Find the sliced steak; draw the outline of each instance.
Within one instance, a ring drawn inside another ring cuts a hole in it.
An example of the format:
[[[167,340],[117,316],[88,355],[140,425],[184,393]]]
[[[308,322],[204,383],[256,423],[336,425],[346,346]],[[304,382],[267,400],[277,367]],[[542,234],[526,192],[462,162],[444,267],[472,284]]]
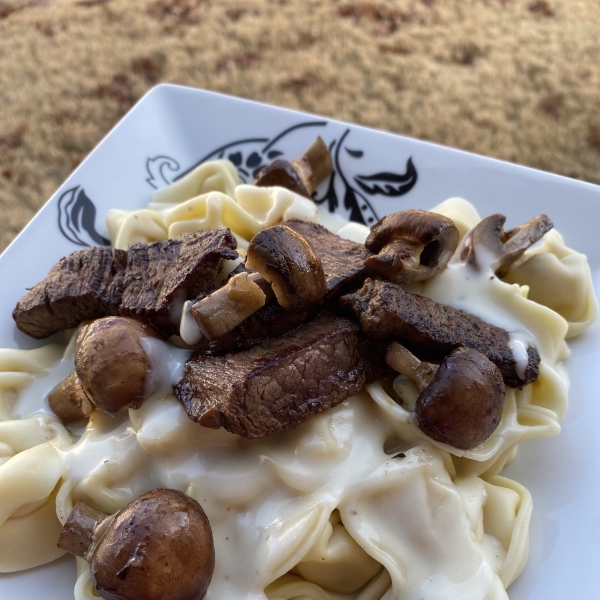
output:
[[[395,339],[404,345],[422,360],[440,361],[451,351],[461,346],[472,348],[483,354],[498,367],[506,384],[512,387],[520,387],[536,380],[539,374],[540,357],[536,349],[529,345],[527,352],[529,361],[522,379],[517,372],[517,365],[509,345],[509,335],[505,330],[489,324],[474,315],[438,303],[428,298],[406,292],[396,284],[368,279],[358,292],[340,298],[340,304],[357,318],[366,334],[376,339]]]
[[[47,277],[28,292],[17,304],[13,312],[13,317],[19,329],[26,334],[38,339],[44,338],[61,330],[75,327],[83,321],[109,315],[117,315],[122,296],[127,255],[125,251],[99,247],[92,247],[72,253],[55,264]]]
[[[270,340],[247,351],[215,357],[195,353],[186,364],[183,378],[175,388],[175,393],[185,407],[190,418],[206,427],[217,428],[222,426],[229,431],[247,438],[256,438],[279,433],[293,428],[306,420],[312,415],[334,406],[361,390],[365,384],[380,375],[384,365],[382,353],[373,349],[373,344],[363,337],[357,324],[346,318],[324,313],[314,320],[280,338]]]
[[[307,239],[321,261],[326,280],[326,289],[325,304],[329,304],[341,294],[355,289],[361,285],[369,272],[363,261],[372,254],[362,245],[339,237],[320,225],[295,219],[284,222]],[[273,300],[248,318],[238,327],[221,338],[214,340],[202,339],[195,348],[201,352],[209,354],[218,354],[236,349],[248,349],[271,338],[280,336],[313,318],[321,311],[321,306],[293,312],[286,311],[274,300]],[[243,265],[239,265],[230,276],[246,270]]]
[[[147,244],[140,243],[129,246],[125,279],[125,287],[119,314],[148,321],[168,336],[178,331],[182,308],[185,301],[196,298],[212,289],[215,285],[215,277],[224,259],[234,259],[238,257],[236,250],[237,243],[235,238],[228,229],[222,229],[183,234],[175,239]]]

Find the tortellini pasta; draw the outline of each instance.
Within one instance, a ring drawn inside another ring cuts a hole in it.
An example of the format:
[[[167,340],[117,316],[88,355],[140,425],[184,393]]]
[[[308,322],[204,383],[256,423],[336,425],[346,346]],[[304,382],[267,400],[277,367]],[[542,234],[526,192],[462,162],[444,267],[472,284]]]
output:
[[[497,474],[515,455],[519,441],[558,434],[567,406],[567,384],[561,363],[569,354],[564,340],[580,333],[596,318],[597,306],[585,257],[567,248],[558,234],[550,232],[540,246],[530,249],[504,280],[465,283],[456,259],[441,276],[409,288],[441,302],[473,312],[514,332],[517,339],[535,342],[542,358],[539,381],[520,390],[508,389],[500,427],[484,444],[464,452],[429,439],[417,426],[412,411],[419,391],[403,376],[370,384],[364,391],[285,434],[249,442],[223,430],[204,429],[191,421],[173,395],[150,397],[141,408],[112,417],[95,411],[81,436],[68,432],[44,406],[44,394],[73,370],[73,347],[47,346],[35,351],[0,350],[0,572],[24,569],[53,560],[63,553],[55,546],[58,533],[77,500],[83,499],[99,510],[113,513],[150,488],[163,487],[179,488],[200,502],[212,524],[217,562],[207,599],[324,600],[431,600],[450,597],[478,600],[506,600],[506,589],[521,572],[527,557],[531,497],[524,487]],[[293,217],[318,223],[320,215],[314,202],[281,188],[258,188],[240,183],[235,167],[226,160],[204,163],[170,186],[156,192],[147,208],[135,211],[111,210],[106,220],[113,246],[124,249],[135,243],[165,240],[192,231],[229,227],[237,239],[242,257],[251,238],[261,229]],[[455,197],[432,209],[455,220],[461,237],[481,219],[472,205]],[[369,228],[324,214],[323,223],[343,237],[364,243]],[[76,600],[97,600],[87,563],[77,558]],[[478,304],[464,299],[466,285]],[[556,290],[568,286],[568,296]]]

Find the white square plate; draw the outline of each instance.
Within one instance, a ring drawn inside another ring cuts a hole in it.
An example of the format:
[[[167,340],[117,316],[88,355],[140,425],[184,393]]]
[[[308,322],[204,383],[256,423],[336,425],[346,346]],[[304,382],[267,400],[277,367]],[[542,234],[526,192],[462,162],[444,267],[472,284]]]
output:
[[[482,216],[498,212],[506,214],[509,228],[544,212],[549,215],[569,246],[588,255],[596,292],[600,296],[600,251],[598,227],[600,220],[600,187],[412,139],[302,113],[199,90],[169,85],[157,86],[138,103],[68,179],[0,258],[0,347],[32,348],[39,344],[17,331],[10,314],[25,290],[43,278],[58,259],[88,244],[99,245],[107,235],[103,217],[110,208],[136,209],[146,206],[153,190],[174,180],[203,160],[221,157],[234,161],[242,178],[251,182],[254,171],[278,156],[296,158],[319,134],[331,148],[336,170],[334,187],[320,190],[318,197],[326,207],[369,224],[388,213],[407,208],[430,208],[450,196],[461,196],[473,203]],[[509,589],[511,600],[598,597],[598,562],[600,558],[600,408],[596,392],[600,387],[600,326],[597,322],[592,329],[571,344],[572,354],[568,364],[571,406],[560,437],[521,443],[517,460],[504,472],[530,489],[534,500],[530,558],[522,577]],[[32,598],[63,600],[72,597],[75,577],[73,560],[66,557],[47,566],[20,573],[0,576],[0,599],[9,600]]]

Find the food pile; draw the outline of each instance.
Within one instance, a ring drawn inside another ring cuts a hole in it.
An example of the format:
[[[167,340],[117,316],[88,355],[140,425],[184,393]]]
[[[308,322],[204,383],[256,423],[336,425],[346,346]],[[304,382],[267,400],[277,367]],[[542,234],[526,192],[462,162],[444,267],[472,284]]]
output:
[[[221,429],[256,445],[265,437],[289,435],[310,419],[347,401],[374,402],[364,395],[366,389],[384,412],[405,411],[405,425],[419,430],[425,453],[446,452],[445,464],[460,456],[483,461],[501,455],[495,473],[510,459],[515,442],[477,458],[477,451],[496,442],[493,434],[515,415],[514,398],[536,384],[543,369],[544,355],[533,335],[523,335],[417,292],[458,267],[476,281],[498,281],[523,261],[526,251],[554,227],[543,214],[514,229],[504,230],[504,215],[485,217],[463,236],[452,219],[442,214],[413,209],[390,214],[372,227],[363,243],[340,237],[318,223],[293,218],[262,228],[240,248],[239,237],[227,228],[192,231],[167,240],[134,243],[125,248],[85,248],[62,259],[18,302],[12,315],[20,331],[40,340],[62,330],[78,328],[74,345],[74,371],[48,393],[48,405],[65,427],[111,415],[114,419],[174,393],[201,438],[203,428]],[[144,493],[110,516],[80,499],[66,519],[57,546],[90,562],[93,585],[104,599],[204,598],[217,564],[211,526],[200,503],[177,489],[158,489]],[[282,187],[308,199],[333,170],[328,150],[320,137],[297,161],[277,160],[263,169],[254,183],[255,187]],[[323,593],[313,598],[394,598],[387,571],[373,561],[373,572],[353,590]],[[175,380],[166,366],[175,346],[189,350],[183,370]],[[284,577],[322,578],[297,567]],[[397,442],[385,454],[407,458]]]

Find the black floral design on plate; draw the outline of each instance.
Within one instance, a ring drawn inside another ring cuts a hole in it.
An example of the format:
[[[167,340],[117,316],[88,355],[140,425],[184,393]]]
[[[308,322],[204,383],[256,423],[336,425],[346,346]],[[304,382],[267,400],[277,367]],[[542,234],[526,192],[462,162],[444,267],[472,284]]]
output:
[[[180,168],[179,162],[170,157],[161,155],[153,158],[148,158],[146,162],[146,169],[149,176],[146,180],[153,188],[157,189],[163,185],[168,185],[173,181],[173,177]],[[168,175],[168,171],[172,172],[173,176],[169,177]]]
[[[342,148],[351,159],[361,160],[364,156],[364,151],[350,148],[344,145],[351,129],[347,129],[339,140],[334,140],[330,143],[329,148],[334,164],[334,170],[326,190],[322,197],[314,197],[315,203],[327,205],[329,212],[335,212],[339,206],[339,186],[336,187],[336,176],[340,178],[342,186],[343,206],[349,213],[349,220],[368,225],[374,224],[379,218],[365,194],[372,196],[379,195],[390,197],[396,197],[406,194],[413,188],[417,181],[418,176],[411,157],[407,161],[405,174],[398,174],[387,172],[378,173],[371,175],[355,175],[351,180],[345,175],[340,156]]]
[[[64,192],[60,197],[58,203],[58,225],[61,232],[68,240],[77,245],[82,246],[98,245],[105,246],[110,245],[110,241],[99,234],[95,227],[97,210],[94,204],[86,194],[82,186],[76,186]]]
[[[346,145],[351,129],[347,129],[340,137],[328,142],[334,165],[334,171],[327,182],[320,188],[325,191],[313,198],[316,203],[325,205],[330,212],[342,209],[350,220],[369,225],[373,224],[378,218],[369,198],[377,196],[396,198],[409,192],[417,182],[418,176],[413,160],[409,156],[403,173],[385,171],[351,177],[346,174],[349,170],[345,165],[346,161],[362,160],[365,156],[365,151]],[[223,145],[208,153],[183,172],[169,178],[167,170],[173,172],[179,169],[178,162],[166,155],[148,159],[146,165],[149,176],[148,183],[156,188],[163,182],[170,183],[183,177],[205,161],[220,159],[227,159],[235,165],[241,181],[245,183],[251,183],[261,170],[274,159],[287,156],[282,148],[283,142],[300,130],[311,128],[324,129],[328,124],[326,120],[301,122],[271,137],[260,137],[240,139]],[[318,131],[322,138],[326,137],[323,132]],[[352,172],[359,171],[353,167]],[[340,207],[340,198],[343,203]]]

